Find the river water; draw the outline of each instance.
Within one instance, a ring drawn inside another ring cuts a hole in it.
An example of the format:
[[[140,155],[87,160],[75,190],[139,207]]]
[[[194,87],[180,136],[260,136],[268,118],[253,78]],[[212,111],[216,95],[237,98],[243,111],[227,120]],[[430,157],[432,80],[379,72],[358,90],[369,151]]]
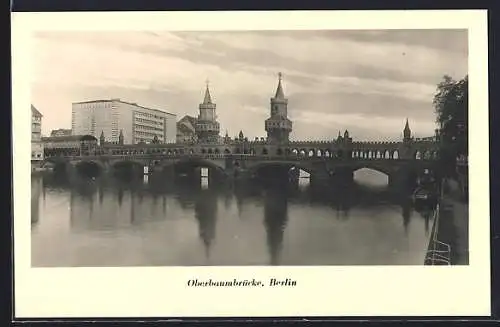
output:
[[[258,185],[234,185],[222,187],[207,186],[206,183],[173,185],[159,180],[143,180],[133,183],[126,183],[111,179],[85,180],[74,182],[56,178],[50,174],[32,177],[31,207],[32,267],[109,266],[274,265],[422,265],[427,247],[432,224],[431,211],[416,212],[405,197],[396,196],[385,187],[385,176],[372,171],[358,171],[355,176],[356,182],[349,190],[343,188],[315,191],[309,187],[307,178],[300,181],[298,188],[265,188]]]

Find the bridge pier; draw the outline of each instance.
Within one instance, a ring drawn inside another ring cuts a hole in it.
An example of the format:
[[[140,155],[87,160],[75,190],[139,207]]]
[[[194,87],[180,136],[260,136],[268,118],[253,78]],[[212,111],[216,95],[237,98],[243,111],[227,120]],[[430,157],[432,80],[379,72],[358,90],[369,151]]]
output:
[[[353,183],[354,179],[354,172],[351,168],[347,167],[338,167],[328,175],[331,183],[337,185],[348,185]]]
[[[413,190],[416,184],[416,172],[409,168],[402,168],[389,175],[388,181],[389,187],[399,192],[404,191],[409,191]]]

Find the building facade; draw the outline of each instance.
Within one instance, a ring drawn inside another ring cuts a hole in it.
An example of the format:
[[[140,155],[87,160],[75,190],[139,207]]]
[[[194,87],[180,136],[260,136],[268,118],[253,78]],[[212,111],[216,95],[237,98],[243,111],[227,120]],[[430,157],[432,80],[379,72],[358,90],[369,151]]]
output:
[[[177,122],[177,135],[176,137],[177,143],[190,143],[196,141],[196,128],[197,118],[192,116],[186,115]]]
[[[43,143],[44,151],[44,156],[47,158],[57,156],[70,156],[89,155],[95,153],[98,145],[98,140],[94,136],[88,135],[72,135],[68,136],[60,136],[42,137],[41,139]]]
[[[52,130],[50,136],[54,137],[65,136],[70,136],[72,133],[71,129],[55,129],[57,130]]]
[[[176,115],[157,109],[147,108],[134,103],[125,102],[118,99],[113,99],[109,100],[99,100],[73,103],[72,108],[72,135],[91,135],[95,137],[100,137],[102,133],[106,142],[113,143],[118,143],[120,134],[123,134],[123,144],[151,143],[156,139],[161,143],[174,143],[176,140]]]
[[[43,144],[41,140],[41,131],[42,121],[43,115],[31,104],[31,161],[40,161],[44,159],[44,151]]]

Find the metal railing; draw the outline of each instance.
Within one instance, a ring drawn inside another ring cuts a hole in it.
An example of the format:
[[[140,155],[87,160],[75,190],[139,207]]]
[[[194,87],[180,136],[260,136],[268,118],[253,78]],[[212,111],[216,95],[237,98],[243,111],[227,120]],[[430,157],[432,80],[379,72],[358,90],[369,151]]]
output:
[[[438,239],[440,219],[441,206],[440,204],[443,196],[444,184],[444,179],[441,183],[440,189],[439,202],[436,206],[434,213],[434,221],[430,240],[425,259],[424,265],[451,265],[451,247],[449,244],[442,242]]]

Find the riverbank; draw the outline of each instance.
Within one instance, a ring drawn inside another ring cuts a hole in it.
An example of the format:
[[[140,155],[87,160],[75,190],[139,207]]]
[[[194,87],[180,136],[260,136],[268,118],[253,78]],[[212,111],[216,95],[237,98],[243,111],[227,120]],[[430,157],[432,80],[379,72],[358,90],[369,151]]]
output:
[[[460,186],[458,182],[451,179],[447,181],[448,185],[445,189],[441,203],[440,217],[440,221],[438,233],[438,239],[442,242],[449,244],[451,248],[450,260],[452,265],[469,265],[469,213],[468,202],[463,200],[460,191]]]

